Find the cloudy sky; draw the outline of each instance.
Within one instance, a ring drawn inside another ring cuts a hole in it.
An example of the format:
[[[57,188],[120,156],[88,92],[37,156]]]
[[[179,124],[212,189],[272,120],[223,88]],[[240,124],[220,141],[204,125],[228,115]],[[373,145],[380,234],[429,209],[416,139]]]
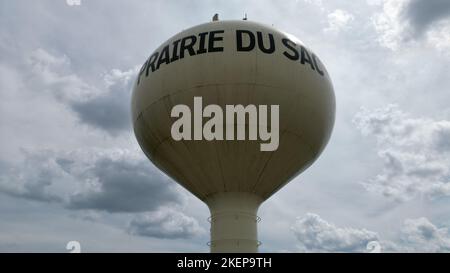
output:
[[[332,138],[318,161],[263,204],[260,210],[259,238],[262,252],[366,252],[367,242],[378,241],[383,251],[406,251],[449,252],[450,245],[450,0],[388,0],[332,1],[310,0],[197,1],[81,0],[81,6],[68,5],[66,0],[2,0],[0,8],[0,251],[66,252],[66,242],[76,240],[81,243],[82,251],[177,252],[208,252],[209,228],[207,207],[149,163],[138,146],[130,125],[130,87],[139,67],[157,46],[183,29],[209,21],[214,13],[219,13],[221,19],[241,19],[246,12],[249,19],[271,25],[296,36],[313,49],[325,64],[333,80],[337,102],[337,116]]]

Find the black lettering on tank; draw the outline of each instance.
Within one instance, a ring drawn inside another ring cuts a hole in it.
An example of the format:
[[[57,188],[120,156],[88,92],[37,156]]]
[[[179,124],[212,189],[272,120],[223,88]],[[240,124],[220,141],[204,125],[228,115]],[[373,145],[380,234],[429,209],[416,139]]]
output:
[[[156,70],[158,70],[159,69],[161,64],[166,63],[164,64],[169,64],[170,62],[169,49],[169,45],[166,45],[162,50],[160,55],[159,56],[158,61],[156,66]]]
[[[225,49],[221,46],[215,46],[214,43],[223,40],[223,37],[221,36],[216,36],[216,34],[224,33],[224,30],[218,30],[216,31],[211,31],[209,34],[208,48],[208,52],[221,52]]]
[[[250,31],[246,30],[236,30],[237,52],[238,51],[250,51],[254,49],[255,45],[255,38],[254,34]],[[249,40],[249,44],[246,46],[243,45],[243,34],[249,35],[248,36]]]
[[[180,49],[180,59],[184,58],[184,54],[186,50],[187,50],[190,56],[196,55],[195,54],[194,45],[196,42],[196,36],[192,35],[190,36],[184,37],[181,42]],[[187,41],[187,40],[189,40],[188,44]]]
[[[199,34],[199,47],[197,51],[197,54],[202,54],[207,52],[206,46],[205,40],[206,42],[206,35],[208,35],[208,32],[203,32]]]
[[[305,47],[301,46],[301,62],[302,64],[309,63],[312,69],[315,70],[315,68],[313,64],[310,56],[308,52]]]
[[[291,60],[295,61],[299,59],[299,54],[296,48],[295,49],[296,44],[294,42],[287,38],[283,38],[282,41],[283,45],[288,49],[291,51],[291,55],[289,52],[285,51],[282,54]]]
[[[147,64],[146,74],[146,78],[147,77],[149,73],[149,69],[151,68],[151,71],[154,72],[155,70],[155,65],[154,65],[157,58],[159,54],[159,52],[155,52],[155,53],[151,55]]]
[[[147,64],[149,60],[147,59],[145,63],[142,66],[139,72],[137,81],[137,85],[139,85],[140,81],[140,79],[145,70],[147,66]]]
[[[264,45],[264,42],[262,32],[258,31],[257,32],[258,46],[261,51],[267,54],[272,54],[275,50],[275,45],[273,35],[269,33],[268,35],[269,39],[269,46],[267,49]]]
[[[179,59],[178,50],[178,46],[181,40],[179,39],[177,40],[172,43],[173,45],[172,53],[172,57],[170,61],[171,62],[175,61]]]

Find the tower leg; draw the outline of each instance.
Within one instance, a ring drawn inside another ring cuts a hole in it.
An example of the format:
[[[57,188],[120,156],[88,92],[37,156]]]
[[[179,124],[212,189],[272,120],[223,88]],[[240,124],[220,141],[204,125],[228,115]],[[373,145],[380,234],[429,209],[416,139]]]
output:
[[[253,253],[258,251],[259,242],[257,238],[257,223],[260,219],[257,215],[257,211],[263,200],[255,194],[240,192],[226,192],[213,195],[205,200],[209,207],[211,214],[211,234],[210,251],[213,253],[218,253],[230,252],[235,253],[240,252]]]

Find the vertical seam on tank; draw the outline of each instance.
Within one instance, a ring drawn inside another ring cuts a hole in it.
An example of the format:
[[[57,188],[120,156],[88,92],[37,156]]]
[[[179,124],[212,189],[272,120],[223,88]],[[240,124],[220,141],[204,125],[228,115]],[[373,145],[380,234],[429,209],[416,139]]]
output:
[[[219,164],[219,168],[221,176],[221,177],[222,182],[225,192],[227,188],[226,186],[225,177],[224,179],[222,165],[219,154],[217,149],[217,145],[214,145],[214,147],[216,154],[217,159]]]
[[[222,162],[221,164],[220,156],[218,152],[217,147],[219,145],[213,145],[219,165],[219,168],[221,176],[223,187],[226,192],[227,186],[226,188],[226,183],[225,179],[223,175]],[[215,86],[217,94],[219,94],[218,89],[217,91],[218,85]],[[222,128],[222,129],[223,130],[225,128]],[[221,125],[223,126],[223,124]]]
[[[182,141],[184,140],[180,141],[190,153],[191,154],[193,154],[192,149],[191,151],[188,147],[188,145],[186,145],[186,141]],[[207,190],[208,188],[207,192],[210,192],[210,189],[207,184],[206,186],[204,183],[201,183]],[[200,166],[202,165],[198,164],[198,161],[194,159],[194,164],[199,167]],[[201,167],[200,169],[200,173],[203,174],[203,177],[206,177],[202,171],[201,172]],[[204,194],[201,195],[204,196]]]
[[[269,157],[265,163],[261,171],[259,172],[258,177],[253,187],[252,188],[252,192],[255,192],[255,190],[260,181],[261,177],[265,170],[273,155],[276,151],[272,152],[271,152]],[[283,131],[281,135],[285,132]],[[280,138],[281,140],[281,137]]]
[[[295,178],[297,176],[293,176],[284,183],[280,184],[273,190],[264,195],[266,199],[272,195],[277,191],[287,184],[287,181],[289,181]],[[313,157],[317,159],[316,155],[320,154],[320,152],[318,153],[314,153],[313,149],[312,149],[310,144],[305,142],[306,143],[304,143]],[[300,139],[303,139],[303,136],[300,134],[298,134],[289,130],[284,130],[283,133],[291,134],[295,136]],[[304,171],[305,170],[310,166],[311,166],[314,161],[314,159],[312,163],[311,161],[309,164],[303,166],[304,168],[300,171],[297,174],[297,175]]]

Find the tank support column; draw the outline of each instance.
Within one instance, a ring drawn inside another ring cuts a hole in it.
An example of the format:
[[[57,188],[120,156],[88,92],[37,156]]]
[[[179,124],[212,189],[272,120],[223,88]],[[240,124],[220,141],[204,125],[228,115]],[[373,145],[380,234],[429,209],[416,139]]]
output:
[[[211,234],[210,251],[213,253],[236,252],[253,253],[258,252],[258,247],[260,243],[257,239],[257,224],[260,220],[256,213],[263,200],[255,194],[242,192],[225,192],[212,195],[205,200],[209,207],[211,214],[210,220],[211,224]]]

